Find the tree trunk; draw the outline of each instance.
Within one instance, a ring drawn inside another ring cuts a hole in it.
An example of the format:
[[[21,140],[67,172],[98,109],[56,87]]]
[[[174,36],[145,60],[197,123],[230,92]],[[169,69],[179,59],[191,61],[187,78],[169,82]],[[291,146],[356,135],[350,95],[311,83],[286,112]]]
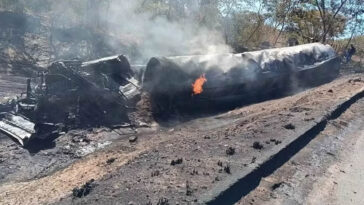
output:
[[[274,46],[276,46],[277,42],[281,35],[283,31],[285,24],[285,22],[283,22],[282,26],[276,39],[275,38]]]
[[[322,37],[322,42],[325,43],[326,41],[327,35],[330,30],[332,26],[332,23],[329,23],[326,30],[324,30],[324,33]],[[347,1],[348,0],[345,0],[341,2],[341,4],[337,10],[334,14],[332,18],[332,21],[333,23],[337,15],[341,9]]]

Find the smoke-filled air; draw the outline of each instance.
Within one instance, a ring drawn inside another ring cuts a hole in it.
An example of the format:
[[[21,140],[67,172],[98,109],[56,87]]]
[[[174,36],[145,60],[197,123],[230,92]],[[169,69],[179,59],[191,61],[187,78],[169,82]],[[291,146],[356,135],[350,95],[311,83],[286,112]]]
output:
[[[137,11],[143,1],[126,1],[122,4],[115,0],[111,4],[107,15],[102,15],[107,23],[109,31],[123,40],[127,40],[136,45],[143,58],[147,58],[153,56],[180,55],[225,53],[231,51],[230,47],[225,44],[222,34],[214,29],[201,26],[195,18],[199,18],[197,10],[199,5],[196,0],[195,8],[189,8],[188,18],[178,21],[168,20],[166,16],[160,16],[154,17],[152,12],[147,12],[141,13]]]
[[[107,34],[110,38],[105,38],[104,42],[110,46],[115,50],[130,55],[133,60],[144,64],[151,56],[162,56],[185,55],[225,53],[232,51],[230,47],[226,44],[222,34],[216,25],[208,25],[207,21],[210,21],[208,14],[211,8],[210,5],[202,6],[199,1],[191,1],[187,4],[175,3],[170,3],[169,7],[158,1],[150,2],[139,0],[111,0],[104,3],[88,3],[85,10],[81,16],[81,21],[74,20],[76,10],[67,4],[61,2],[53,6],[53,10],[60,14],[54,22],[59,26],[66,26],[75,27],[71,24],[79,24]],[[121,48],[120,45],[126,46],[126,50]],[[184,6],[182,8],[178,7],[180,5]],[[182,17],[176,15],[183,15],[183,19]],[[176,9],[183,9],[177,11]]]

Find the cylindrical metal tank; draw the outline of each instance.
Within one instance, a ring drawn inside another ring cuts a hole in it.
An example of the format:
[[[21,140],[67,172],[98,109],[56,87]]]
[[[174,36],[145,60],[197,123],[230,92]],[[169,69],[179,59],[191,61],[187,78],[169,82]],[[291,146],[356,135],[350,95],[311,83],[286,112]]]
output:
[[[303,87],[316,85],[332,79],[338,74],[340,63],[335,51],[328,45],[324,45],[319,43],[314,43],[291,47],[270,49],[238,54],[202,55],[190,56],[166,57],[156,57],[151,59],[148,64],[145,73],[143,85],[144,89],[151,93],[153,100],[158,107],[158,110],[181,108],[203,108],[216,105],[226,106],[238,104],[242,102],[252,102],[279,96],[292,87],[303,86]],[[193,92],[193,87],[197,81],[201,76],[203,79],[202,91],[199,95]]]

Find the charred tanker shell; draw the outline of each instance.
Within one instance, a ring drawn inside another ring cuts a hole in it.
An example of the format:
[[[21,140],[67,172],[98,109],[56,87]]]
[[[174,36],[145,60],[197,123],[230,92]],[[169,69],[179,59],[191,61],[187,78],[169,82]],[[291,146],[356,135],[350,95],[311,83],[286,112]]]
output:
[[[167,113],[173,110],[190,110],[194,111],[204,109],[236,106],[238,104],[252,102],[279,96],[288,90],[298,86],[301,87],[313,86],[331,80],[337,76],[339,68],[339,59],[334,51],[329,45],[325,45],[318,43],[309,44],[291,47],[264,50],[239,54],[200,55],[192,56],[163,57],[153,58],[149,61],[145,73],[143,86],[147,91],[151,93],[155,111],[162,113]],[[196,82],[199,82],[198,93],[194,92]]]
[[[244,60],[240,54],[222,54],[220,55],[206,55],[190,56],[168,57],[152,58],[149,62],[147,66],[144,79],[145,89],[154,92],[177,92],[186,90],[187,88],[190,95],[192,94],[192,85],[196,80],[202,76],[207,80],[205,88],[216,88],[222,85],[226,86],[230,84],[235,84],[242,81],[242,80],[247,81],[254,79],[259,72],[259,67],[253,60]],[[229,77],[229,81],[225,80]]]

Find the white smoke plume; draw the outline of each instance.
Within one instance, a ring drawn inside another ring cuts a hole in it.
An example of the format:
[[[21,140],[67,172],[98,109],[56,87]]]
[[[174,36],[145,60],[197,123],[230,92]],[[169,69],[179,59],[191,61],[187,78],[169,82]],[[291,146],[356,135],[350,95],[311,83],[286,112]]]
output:
[[[183,21],[171,21],[163,16],[154,17],[151,12],[137,12],[141,2],[140,0],[112,0],[107,13],[99,15],[106,24],[108,31],[125,43],[130,44],[134,44],[141,55],[141,59],[144,61],[149,58],[155,56],[195,55],[198,54],[207,54],[226,53],[231,52],[231,48],[225,44],[224,39],[221,33],[214,29],[209,29],[205,27],[201,27],[197,22],[194,15],[189,18],[183,18]],[[198,9],[198,4],[196,3],[195,8]],[[188,10],[194,10],[190,8]]]

